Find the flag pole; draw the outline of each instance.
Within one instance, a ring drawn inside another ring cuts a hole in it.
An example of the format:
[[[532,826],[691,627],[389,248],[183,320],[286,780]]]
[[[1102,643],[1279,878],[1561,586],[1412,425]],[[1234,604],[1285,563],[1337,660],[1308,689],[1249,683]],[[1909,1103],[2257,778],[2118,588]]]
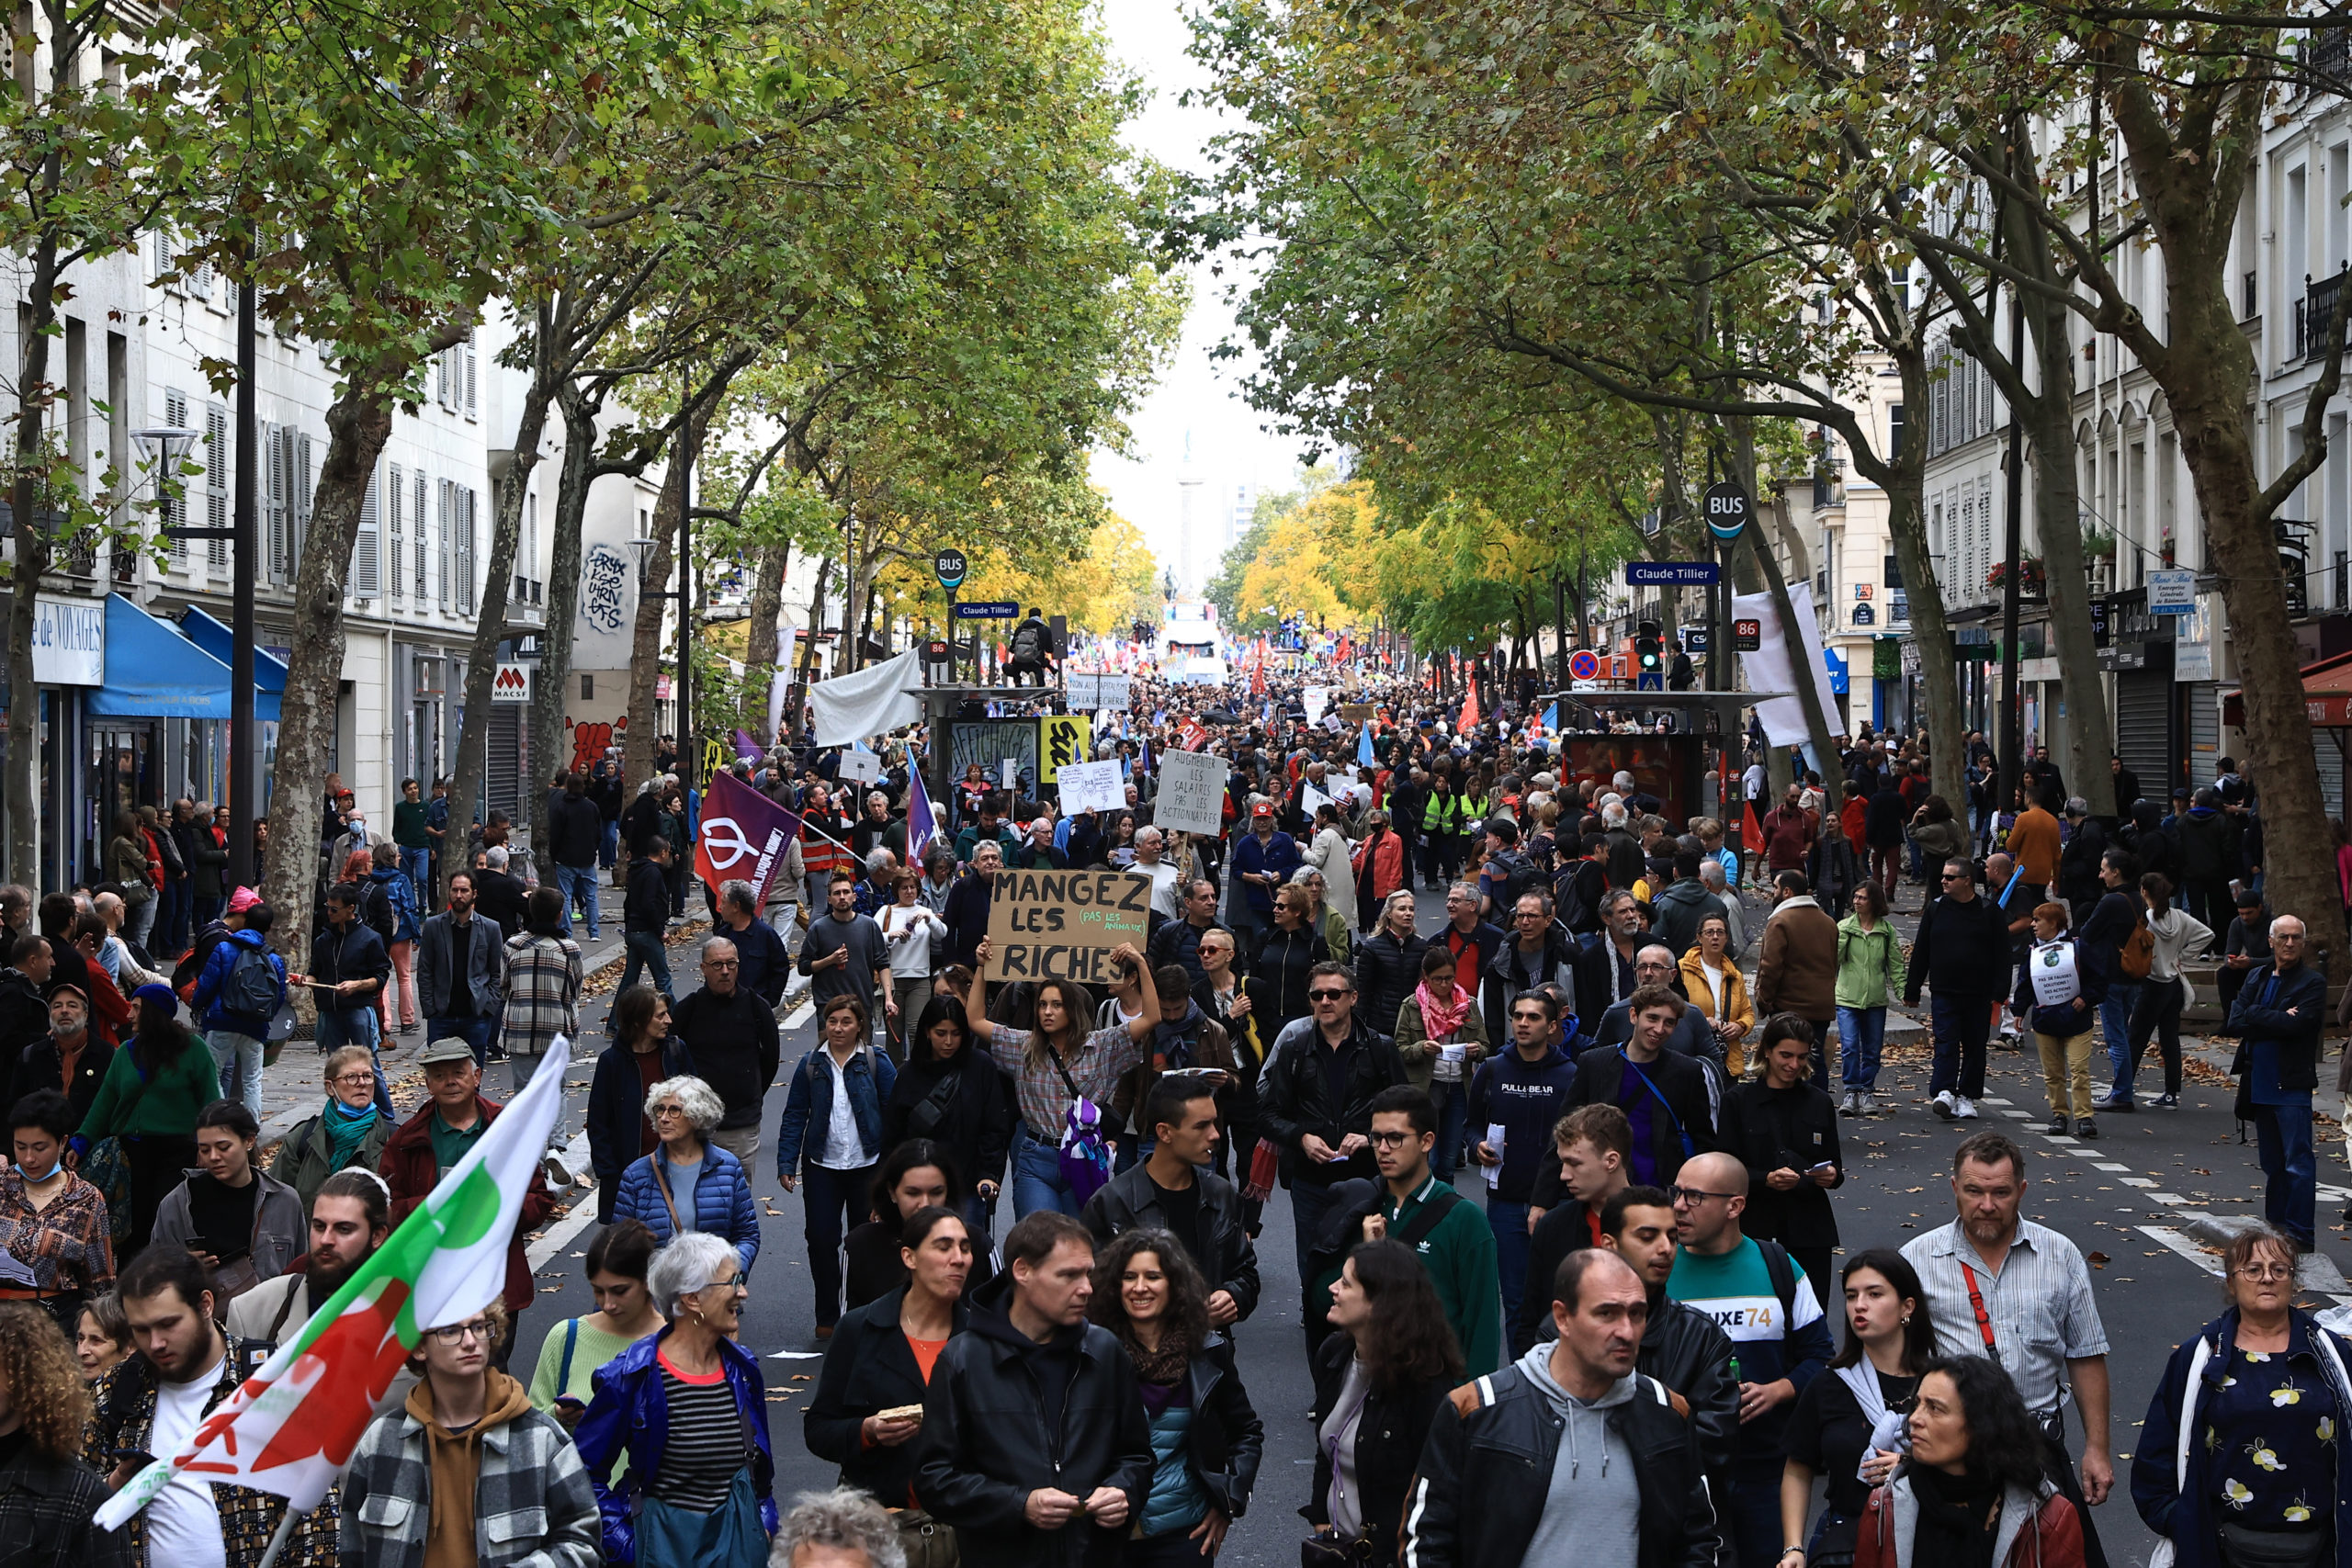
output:
[[[288,1543],[295,1528],[299,1523],[300,1517],[289,1499],[283,1509],[280,1519],[256,1568],[273,1568],[282,1550]]]

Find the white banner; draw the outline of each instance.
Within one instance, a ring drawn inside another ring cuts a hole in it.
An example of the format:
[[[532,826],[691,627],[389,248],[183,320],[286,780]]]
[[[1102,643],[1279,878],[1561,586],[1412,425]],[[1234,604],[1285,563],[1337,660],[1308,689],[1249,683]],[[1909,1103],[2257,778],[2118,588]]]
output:
[[[2076,970],[2075,943],[2062,941],[2033,947],[2029,966],[2037,1006],[2056,1007],[2066,1005],[2081,996],[2081,983]]]
[[[1084,811],[1110,811],[1125,807],[1125,785],[1120,764],[1115,761],[1066,763],[1059,769],[1057,779],[1063,813],[1071,815]]]
[[[1306,719],[1310,724],[1319,723],[1331,702],[1331,690],[1327,686],[1313,685],[1303,688],[1302,697]]]
[[[1750,691],[1792,694],[1757,704],[1757,713],[1768,743],[1775,747],[1808,744],[1810,738],[1789,654],[1773,595],[1769,592],[1732,595],[1732,615],[1735,619],[1755,618],[1759,625],[1759,649],[1738,655]],[[1789,596],[1825,717],[1833,735],[1840,728],[1839,709],[1830,684],[1808,583],[1796,582],[1789,585]]]
[[[1154,801],[1154,822],[1166,830],[1216,835],[1222,831],[1222,811],[1229,772],[1226,760],[1212,753],[1170,750],[1158,755],[1159,788]]]
[[[814,716],[815,743],[820,746],[843,745],[887,733],[922,719],[922,705],[913,690],[920,683],[919,649],[910,651],[865,670],[816,682],[808,692]]]

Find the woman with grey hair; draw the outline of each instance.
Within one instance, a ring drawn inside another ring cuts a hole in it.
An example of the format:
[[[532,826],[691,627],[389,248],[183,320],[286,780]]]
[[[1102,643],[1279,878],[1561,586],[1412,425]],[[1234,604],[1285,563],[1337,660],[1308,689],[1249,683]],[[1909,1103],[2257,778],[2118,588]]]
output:
[[[747,1289],[735,1251],[718,1236],[690,1231],[656,1252],[648,1269],[647,1287],[669,1321],[663,1328],[630,1346],[595,1373],[594,1396],[574,1437],[595,1492],[602,1519],[605,1560],[639,1568],[763,1568],[779,1521],[773,1495],[774,1461],[763,1379],[754,1355],[735,1343]]]
[[[802,1493],[775,1539],[769,1568],[907,1568],[907,1558],[899,1541],[899,1528],[890,1512],[865,1493],[846,1485],[829,1493]]]
[[[716,1091],[699,1077],[682,1076],[662,1079],[648,1089],[643,1109],[660,1141],[653,1153],[636,1159],[623,1172],[614,1207],[615,1220],[638,1219],[662,1245],[695,1232],[721,1238],[732,1246],[742,1270],[748,1274],[762,1244],[759,1221],[741,1160],[707,1136],[719,1122],[725,1108]]]

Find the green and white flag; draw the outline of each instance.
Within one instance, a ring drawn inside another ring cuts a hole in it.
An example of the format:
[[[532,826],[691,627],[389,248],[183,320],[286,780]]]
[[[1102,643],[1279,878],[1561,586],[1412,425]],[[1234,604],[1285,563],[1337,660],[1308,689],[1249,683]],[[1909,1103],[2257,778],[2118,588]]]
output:
[[[503,1290],[510,1245],[560,1108],[570,1043],[560,1035],[526,1089],[507,1105],[472,1148],[350,1280],[197,1430],[184,1450],[144,1469],[96,1512],[101,1528],[118,1529],[178,1477],[238,1484],[284,1496],[298,1513],[317,1507],[346,1465],[381,1399],[425,1330],[470,1318]]]

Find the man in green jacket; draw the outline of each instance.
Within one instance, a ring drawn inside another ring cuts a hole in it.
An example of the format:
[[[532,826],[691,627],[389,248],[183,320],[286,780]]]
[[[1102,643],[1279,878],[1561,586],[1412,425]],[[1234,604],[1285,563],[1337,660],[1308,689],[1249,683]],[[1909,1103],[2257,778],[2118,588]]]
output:
[[[1478,1206],[1461,1198],[1453,1187],[1437,1179],[1429,1167],[1436,1132],[1436,1111],[1426,1091],[1402,1084],[1384,1090],[1373,1100],[1370,1139],[1385,1189],[1378,1207],[1363,1218],[1363,1239],[1395,1238],[1413,1247],[1436,1291],[1464,1358],[1466,1376],[1474,1379],[1496,1371],[1501,1363],[1501,1303],[1497,1250],[1493,1235]]]

